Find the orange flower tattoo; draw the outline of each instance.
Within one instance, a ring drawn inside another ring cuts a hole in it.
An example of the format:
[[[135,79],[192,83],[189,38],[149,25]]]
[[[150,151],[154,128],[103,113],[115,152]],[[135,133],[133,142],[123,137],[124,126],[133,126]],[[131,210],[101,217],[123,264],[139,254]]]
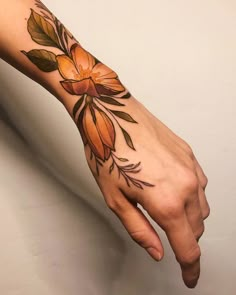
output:
[[[119,80],[115,72],[100,62],[96,63],[95,58],[91,54],[86,51],[80,46],[78,44],[74,44],[71,48],[71,51],[70,51],[72,59],[65,54],[57,56],[58,68],[61,75],[65,80],[61,82],[62,85],[66,91],[74,95],[81,95],[86,94],[92,97],[100,97],[100,95],[115,95],[124,91],[125,89]]]
[[[130,93],[127,91],[120,81],[116,73],[98,60],[88,52],[82,48],[78,42],[68,31],[63,25],[39,0],[35,0],[36,7],[40,9],[40,14],[32,9],[27,24],[28,31],[33,41],[42,46],[47,46],[54,47],[60,50],[61,54],[56,55],[54,52],[43,49],[33,49],[27,52],[21,51],[30,61],[42,71],[46,72],[50,72],[58,70],[63,80],[60,82],[65,91],[74,96],[78,96],[78,99],[73,108],[72,113],[77,126],[80,132],[84,145],[89,147],[90,151],[90,160],[94,162],[96,168],[97,176],[99,176],[99,169],[104,168],[104,164],[108,163],[109,171],[110,175],[116,168],[118,175],[123,177],[128,186],[134,185],[138,188],[142,189],[146,186],[152,187],[153,185],[149,183],[133,177],[133,175],[141,172],[141,161],[135,164],[129,163],[128,159],[117,156],[116,147],[117,136],[116,135],[116,128],[120,129],[126,143],[129,148],[135,151],[133,142],[129,134],[122,126],[121,120],[134,124],[138,123],[127,113],[118,108],[125,106],[123,102],[131,97]]]
[[[80,122],[79,127],[82,137],[84,144],[88,144],[91,150],[95,156],[103,161],[108,160],[111,154],[111,151],[115,151],[115,129],[113,123],[104,111],[103,111],[93,103],[88,103],[80,114]]]

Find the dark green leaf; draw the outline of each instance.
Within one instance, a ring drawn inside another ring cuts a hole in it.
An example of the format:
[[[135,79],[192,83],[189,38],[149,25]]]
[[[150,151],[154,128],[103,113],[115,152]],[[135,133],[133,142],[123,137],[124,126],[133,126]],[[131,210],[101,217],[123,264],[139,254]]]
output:
[[[94,159],[93,158],[93,153],[91,149],[90,151],[90,160]]]
[[[129,179],[127,175],[121,172],[121,174],[126,182],[126,183],[128,186],[129,188],[130,186],[130,184]],[[131,180],[131,179],[130,178],[130,180]]]
[[[136,170],[124,170],[129,173],[136,174],[140,172],[142,170],[140,169]]]
[[[119,161],[123,162],[127,162],[129,160],[125,158],[118,158]]]
[[[96,163],[96,168],[97,176],[99,176],[99,168],[97,162]]]
[[[101,163],[98,159],[96,160],[98,164],[102,167],[103,167],[102,161]]]
[[[129,134],[122,128],[121,129],[123,134],[126,142],[129,147],[134,150],[135,150],[132,140]]]
[[[96,118],[94,108],[93,109],[92,105],[89,105],[90,110],[93,120],[93,121],[96,125]],[[98,109],[97,106],[96,109]]]
[[[77,112],[81,106],[83,102],[84,98],[84,96],[82,96],[75,104],[73,108],[73,116],[74,118]]]
[[[59,28],[59,34],[60,38],[63,38],[63,31],[64,27],[60,22],[60,25],[58,19],[57,21],[59,25],[58,24]]]
[[[124,168],[126,171],[130,171],[134,170],[140,166],[141,164],[141,162],[140,162],[136,164],[132,164],[124,166]]]
[[[113,170],[114,168],[114,163],[113,161],[109,169],[109,170],[110,175]]]
[[[35,65],[41,70],[45,72],[49,72],[54,71],[58,69],[58,65],[56,59],[56,55],[52,52],[43,49],[37,50],[36,49],[28,52],[22,51],[22,53],[26,55],[31,62]]]
[[[36,13],[32,8],[30,17],[28,21],[28,30],[30,34],[32,39],[37,43],[41,45],[48,46],[50,46],[60,48],[60,44],[56,33],[54,28],[44,17],[37,13]]]
[[[126,170],[129,169],[133,169],[134,164],[129,164],[122,167]]]
[[[129,92],[127,93],[121,97],[119,98],[127,99],[131,97],[131,94]]]
[[[78,117],[78,119],[76,123],[77,126],[80,132],[82,140],[85,146],[88,142],[88,141],[83,128],[83,120],[85,109],[86,108],[83,108],[80,113]]]
[[[118,117],[129,122],[136,123],[137,123],[130,115],[124,112],[120,111],[111,110],[112,113],[114,114]]]
[[[119,106],[123,106],[125,105],[120,103],[114,99],[110,97],[104,96],[100,96],[99,99],[100,100],[108,104]]]
[[[141,182],[142,184],[149,187],[155,187],[155,185],[142,181]]]
[[[133,178],[131,181],[133,185],[141,189],[143,189],[142,185],[137,181],[136,182]]]
[[[64,38],[67,44],[68,44],[68,37],[65,31],[64,34]]]

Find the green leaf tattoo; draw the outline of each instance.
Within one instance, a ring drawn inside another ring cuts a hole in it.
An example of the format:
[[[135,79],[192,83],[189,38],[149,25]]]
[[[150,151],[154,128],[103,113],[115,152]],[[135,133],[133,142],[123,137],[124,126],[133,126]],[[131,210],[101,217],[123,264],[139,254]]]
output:
[[[32,63],[36,65],[39,69],[45,72],[49,72],[57,70],[58,68],[56,57],[56,55],[52,52],[42,49],[36,50],[38,49],[35,49],[28,52],[22,51],[22,53],[24,53]]]
[[[111,110],[112,113],[118,117],[129,122],[133,123],[137,123],[130,115],[124,112],[120,111]]]
[[[60,45],[59,40],[54,28],[44,17],[32,10],[31,15],[28,21],[28,30],[30,34],[32,39],[37,43],[41,45],[48,46],[56,47],[60,48]]]
[[[132,140],[130,136],[126,130],[122,128],[121,129],[121,130],[124,136],[125,140],[127,144],[131,149],[135,150]]]
[[[101,101],[105,103],[117,106],[123,106],[125,105],[119,102],[115,99],[111,97],[104,96],[100,96],[99,99]]]
[[[110,174],[116,171],[125,181],[128,187],[132,185],[140,189],[147,187],[152,187],[153,185],[133,176],[141,172],[141,161],[135,164],[130,162],[127,158],[117,156],[116,145],[118,138],[116,131],[118,127],[121,131],[128,149],[135,151],[134,144],[129,134],[123,125],[124,121],[127,123],[138,123],[130,114],[119,109],[125,107],[124,101],[129,99],[131,95],[125,88],[119,79],[116,73],[102,63],[88,52],[82,48],[78,42],[64,26],[39,0],[35,0],[35,4],[39,11],[39,13],[32,9],[27,24],[28,31],[33,41],[41,46],[53,47],[61,52],[56,54],[50,50],[42,49],[33,49],[27,52],[23,50],[21,52],[40,70],[46,73],[56,71],[58,71],[62,78],[60,83],[66,92],[79,98],[72,109],[72,115],[80,132],[84,145],[90,149],[90,161],[94,162],[96,173],[99,178],[100,169],[105,169],[105,163],[108,163],[108,171]],[[110,109],[111,106],[118,108],[118,109]]]

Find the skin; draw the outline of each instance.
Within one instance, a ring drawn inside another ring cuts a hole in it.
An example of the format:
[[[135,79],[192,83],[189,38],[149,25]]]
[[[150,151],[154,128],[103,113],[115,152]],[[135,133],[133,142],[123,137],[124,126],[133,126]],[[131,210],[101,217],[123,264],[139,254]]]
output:
[[[176,135],[133,98],[130,104],[130,109],[136,109],[136,117],[143,124],[133,131],[134,140],[138,146],[136,158],[142,159],[142,177],[151,181],[151,183],[155,183],[155,187],[140,190],[135,188],[129,188],[123,180],[117,179],[116,175],[113,176],[113,181],[109,181],[110,175],[105,169],[98,178],[91,164],[90,167],[105,198],[108,207],[117,215],[132,238],[150,254],[157,261],[163,258],[164,252],[162,244],[158,234],[141,211],[137,206],[138,203],[144,208],[151,217],[165,232],[182,270],[183,279],[186,285],[191,288],[196,287],[200,272],[200,257],[201,253],[198,242],[204,231],[204,220],[208,217],[210,212],[206,197],[204,192],[207,184],[207,178],[188,144]],[[140,127],[141,129],[142,138],[139,137]],[[86,153],[89,164],[89,153]]]
[[[210,210],[205,194],[205,190],[207,183],[207,178],[188,144],[174,133],[153,115],[132,96],[125,103],[124,110],[133,117],[139,124],[131,124],[127,122],[122,122],[124,127],[130,134],[135,145],[135,151],[128,148],[117,131],[116,151],[120,156],[124,154],[133,163],[141,162],[140,177],[155,186],[142,189],[133,186],[129,187],[123,178],[118,176],[118,170],[114,169],[113,174],[109,173],[110,162],[106,161],[103,167],[98,175],[90,156],[91,151],[88,145],[85,146],[85,154],[90,168],[103,194],[108,207],[116,214],[133,240],[146,250],[152,258],[158,261],[163,258],[164,252],[161,241],[157,233],[148,220],[137,206],[138,204],[144,208],[152,219],[165,231],[182,271],[183,280],[187,287],[192,288],[196,286],[200,273],[200,258],[201,252],[198,242],[204,231],[204,220],[208,217]],[[46,73],[39,70],[21,53],[21,49],[30,50],[36,48],[34,43],[30,38],[26,28],[26,20],[29,16],[30,9],[35,7],[35,2],[30,0],[10,0],[1,2],[0,21],[0,27],[9,29],[0,31],[0,57],[51,92],[65,107],[73,119],[73,108],[78,98],[69,94],[60,84],[61,78],[58,72]],[[15,27],[11,20],[17,20],[18,36],[15,35]],[[54,50],[55,54],[60,54],[59,50]]]

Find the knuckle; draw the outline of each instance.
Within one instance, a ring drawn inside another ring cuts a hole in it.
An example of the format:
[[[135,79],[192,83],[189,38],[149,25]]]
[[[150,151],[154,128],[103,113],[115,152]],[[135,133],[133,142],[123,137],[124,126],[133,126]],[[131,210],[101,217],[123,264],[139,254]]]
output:
[[[194,154],[192,149],[187,143],[185,147],[185,148],[188,155],[192,158],[194,158]]]
[[[208,178],[204,175],[202,178],[201,182],[201,186],[205,189],[207,186],[208,182]]]
[[[184,266],[187,267],[192,265],[198,261],[201,255],[201,251],[199,246],[197,245],[189,251],[187,252],[178,259],[179,263]]]
[[[200,228],[196,230],[194,234],[197,240],[198,239],[203,235],[203,234],[205,230],[205,227],[203,223]]]
[[[210,214],[210,208],[208,204],[207,204],[206,208],[204,210],[203,215],[203,219],[209,218],[208,217]]]
[[[182,184],[182,190],[183,192],[188,194],[190,193],[197,192],[198,190],[199,183],[198,179],[196,175],[193,171],[187,169],[183,172],[182,173],[182,181],[181,186]]]
[[[130,235],[132,239],[133,240],[141,246],[145,248],[149,246],[146,240],[147,234],[145,230],[137,230],[129,232]]]
[[[116,201],[115,203],[113,199],[110,199],[106,201],[106,203],[108,207],[111,211],[115,211],[116,207]]]
[[[194,155],[193,151],[191,147],[186,141],[182,140],[183,148],[188,155],[192,158],[194,158]]]
[[[174,219],[178,218],[182,214],[184,206],[183,205],[181,201],[177,201],[173,202],[167,202],[161,206],[160,211],[160,216],[164,218],[169,220],[170,219]]]
[[[119,198],[109,197],[111,198],[107,198],[106,203],[109,209],[114,212],[117,213],[122,211],[124,206],[123,205],[122,199],[121,201]]]

